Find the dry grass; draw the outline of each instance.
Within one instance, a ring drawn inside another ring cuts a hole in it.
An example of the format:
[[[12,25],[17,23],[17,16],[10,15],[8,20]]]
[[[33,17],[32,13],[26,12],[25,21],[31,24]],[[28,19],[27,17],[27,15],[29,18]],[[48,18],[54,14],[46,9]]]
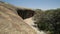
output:
[[[17,15],[16,10],[17,9],[15,9],[11,6],[7,4],[3,3],[0,2],[0,34],[37,34],[35,30],[28,25],[28,24],[24,22],[22,18]]]

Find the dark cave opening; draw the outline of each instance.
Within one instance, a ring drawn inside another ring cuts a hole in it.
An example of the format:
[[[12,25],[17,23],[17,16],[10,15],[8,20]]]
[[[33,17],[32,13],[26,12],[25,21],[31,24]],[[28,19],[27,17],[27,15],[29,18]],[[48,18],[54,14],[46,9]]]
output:
[[[33,10],[29,10],[21,9],[17,9],[17,11],[18,15],[22,17],[24,19],[32,17],[34,15],[34,11]]]

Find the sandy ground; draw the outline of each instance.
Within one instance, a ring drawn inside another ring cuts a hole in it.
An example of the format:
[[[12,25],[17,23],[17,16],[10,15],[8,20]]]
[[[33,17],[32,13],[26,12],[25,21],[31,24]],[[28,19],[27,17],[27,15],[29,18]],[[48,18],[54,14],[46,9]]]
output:
[[[31,25],[34,25],[34,20],[33,22],[32,17],[24,20],[24,21],[28,24],[34,29],[37,31],[37,34],[47,34],[42,31],[40,31],[36,28]]]

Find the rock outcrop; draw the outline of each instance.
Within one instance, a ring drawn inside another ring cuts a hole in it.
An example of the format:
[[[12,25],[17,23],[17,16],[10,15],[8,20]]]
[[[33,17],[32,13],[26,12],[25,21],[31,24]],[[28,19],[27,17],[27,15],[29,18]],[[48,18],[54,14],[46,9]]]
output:
[[[19,12],[17,12],[17,9],[20,9],[15,7],[15,6],[13,6],[7,3],[5,3],[0,1],[0,34],[37,34],[36,31],[32,28],[28,24],[23,21],[23,17],[22,16],[20,16],[20,14],[18,15]],[[24,9],[25,11],[26,9]],[[27,9],[28,10],[28,9]],[[18,11],[19,11],[19,10]],[[31,10],[32,11],[32,10]],[[33,15],[32,16],[33,16]],[[26,17],[27,18],[27,17]],[[25,18],[24,19],[25,19]]]

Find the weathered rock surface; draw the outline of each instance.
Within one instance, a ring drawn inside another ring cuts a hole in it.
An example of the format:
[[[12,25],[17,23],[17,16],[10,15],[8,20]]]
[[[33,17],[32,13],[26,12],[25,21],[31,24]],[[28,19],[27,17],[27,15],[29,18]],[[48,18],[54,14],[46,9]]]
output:
[[[1,2],[0,3],[0,34],[37,34],[35,30],[28,25],[28,24],[24,22],[22,18],[17,14],[16,8],[5,3]]]

